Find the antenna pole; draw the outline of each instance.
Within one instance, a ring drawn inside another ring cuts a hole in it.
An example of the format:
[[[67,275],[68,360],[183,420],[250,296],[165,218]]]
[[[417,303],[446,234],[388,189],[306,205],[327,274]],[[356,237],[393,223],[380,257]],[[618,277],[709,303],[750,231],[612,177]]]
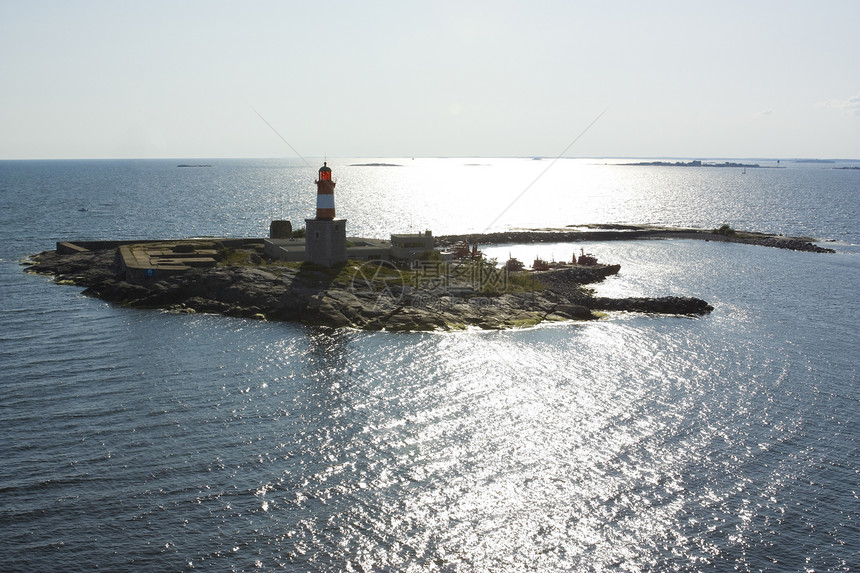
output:
[[[302,160],[308,167],[312,167],[310,163],[283,137],[257,110],[252,107],[252,109],[269,128]]]

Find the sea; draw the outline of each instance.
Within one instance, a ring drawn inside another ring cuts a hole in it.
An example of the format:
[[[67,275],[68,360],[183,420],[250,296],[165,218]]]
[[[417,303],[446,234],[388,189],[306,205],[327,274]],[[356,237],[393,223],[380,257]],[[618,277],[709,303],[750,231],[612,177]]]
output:
[[[323,159],[0,161],[0,571],[359,571],[363,572],[608,571],[850,571],[860,568],[860,180],[859,163],[743,160],[760,168],[631,166],[619,158],[327,158],[337,183],[336,204],[351,236],[386,238],[392,232],[458,233],[605,224],[647,224],[711,229],[721,226],[811,238],[837,252],[821,254],[689,239],[479,246],[491,258],[567,260],[581,249],[622,270],[593,288],[602,296],[696,296],[713,304],[714,312],[700,318],[611,312],[599,321],[557,323],[525,329],[439,333],[368,332],[216,316],[124,308],[82,295],[82,289],[25,272],[24,260],[65,240],[266,236],[272,219],[290,219],[297,228],[314,213],[316,176]]]

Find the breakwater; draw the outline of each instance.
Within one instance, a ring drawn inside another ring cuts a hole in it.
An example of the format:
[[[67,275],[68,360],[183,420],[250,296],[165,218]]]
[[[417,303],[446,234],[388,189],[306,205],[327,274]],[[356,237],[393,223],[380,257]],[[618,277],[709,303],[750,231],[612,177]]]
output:
[[[833,249],[819,246],[814,243],[814,239],[807,237],[790,237],[750,231],[733,231],[734,234],[720,234],[710,230],[687,228],[675,228],[640,225],[585,225],[569,229],[527,229],[498,232],[449,235],[437,237],[437,245],[450,246],[464,242],[471,244],[520,244],[550,242],[572,242],[656,239],[690,239],[739,243],[817,253],[834,253]]]

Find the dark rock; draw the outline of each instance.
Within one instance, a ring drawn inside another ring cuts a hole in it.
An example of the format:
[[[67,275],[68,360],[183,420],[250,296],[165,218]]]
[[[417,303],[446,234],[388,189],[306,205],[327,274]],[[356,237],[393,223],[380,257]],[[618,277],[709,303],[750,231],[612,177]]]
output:
[[[570,318],[581,319],[586,319],[591,318],[591,310],[587,307],[580,305],[563,304],[558,306],[554,309],[554,313]]]
[[[702,315],[712,311],[713,307],[703,300],[691,297],[630,298],[615,299],[600,297],[593,297],[589,302],[592,309],[601,310],[626,311],[667,314]]]

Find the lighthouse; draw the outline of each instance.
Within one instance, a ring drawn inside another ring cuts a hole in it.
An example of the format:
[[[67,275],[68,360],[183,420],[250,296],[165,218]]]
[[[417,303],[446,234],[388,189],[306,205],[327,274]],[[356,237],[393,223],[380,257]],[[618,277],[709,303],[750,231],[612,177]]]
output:
[[[316,218],[306,220],[305,260],[323,266],[330,267],[346,261],[347,257],[345,228],[347,220],[335,218],[334,190],[336,183],[332,178],[332,171],[325,162],[323,166],[318,170],[316,208]]]

